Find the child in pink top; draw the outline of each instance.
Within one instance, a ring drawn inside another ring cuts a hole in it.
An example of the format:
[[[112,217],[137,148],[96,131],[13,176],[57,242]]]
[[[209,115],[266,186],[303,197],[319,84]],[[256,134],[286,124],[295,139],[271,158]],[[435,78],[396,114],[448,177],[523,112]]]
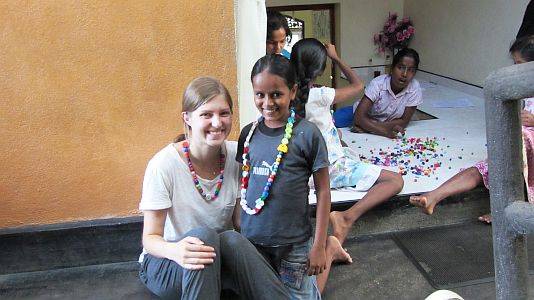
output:
[[[353,131],[358,132],[367,132],[392,138],[395,138],[398,132],[403,132],[410,120],[418,105],[422,104],[422,94],[420,86],[418,82],[414,77],[419,64],[419,55],[414,49],[406,48],[399,51],[394,57],[390,74],[382,75],[372,80],[368,87],[365,90],[365,94],[361,101],[355,103],[353,108],[355,112],[354,117],[354,124]]]
[[[432,214],[436,205],[447,197],[471,190],[482,183],[488,189],[488,165],[487,160],[483,160],[455,175],[437,188],[424,194],[410,197],[410,201],[413,205],[421,207],[426,214]],[[524,154],[525,168],[524,172],[527,189],[527,194],[529,202],[534,203],[534,98],[524,99],[524,108],[521,112],[521,119],[524,147]],[[534,36],[526,36],[515,41],[510,48],[510,52],[515,64],[534,61]],[[481,222],[491,223],[491,215],[488,214],[478,217]]]

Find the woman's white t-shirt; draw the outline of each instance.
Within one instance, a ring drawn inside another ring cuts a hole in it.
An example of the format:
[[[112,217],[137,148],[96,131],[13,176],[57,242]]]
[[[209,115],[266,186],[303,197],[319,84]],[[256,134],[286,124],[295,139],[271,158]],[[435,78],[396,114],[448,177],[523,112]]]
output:
[[[211,201],[206,200],[200,195],[195,186],[187,163],[181,158],[174,144],[170,144],[158,152],[148,163],[143,183],[142,197],[139,206],[139,210],[156,210],[169,209],[164,228],[164,240],[172,242],[177,241],[182,238],[184,234],[190,230],[201,227],[208,227],[220,232],[232,228],[232,217],[235,204],[239,194],[238,186],[239,182],[239,166],[235,159],[237,142],[226,141],[224,145],[226,158],[225,162],[223,183],[218,197]],[[212,180],[208,180],[198,177],[202,188],[205,192],[213,195],[219,176]]]

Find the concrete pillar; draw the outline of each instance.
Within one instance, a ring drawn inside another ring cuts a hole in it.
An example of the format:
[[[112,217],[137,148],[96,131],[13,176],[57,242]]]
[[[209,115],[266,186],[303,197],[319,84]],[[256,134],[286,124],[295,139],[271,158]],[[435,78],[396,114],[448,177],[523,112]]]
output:
[[[519,116],[520,112],[520,99],[534,96],[534,62],[516,65],[500,69],[492,73],[485,81],[484,88],[488,153],[491,208],[493,219],[493,236],[496,290],[496,299],[528,299],[528,284],[526,240],[524,235],[517,234],[506,220],[504,213],[506,207],[515,201],[524,202],[522,167],[522,148],[521,128]]]

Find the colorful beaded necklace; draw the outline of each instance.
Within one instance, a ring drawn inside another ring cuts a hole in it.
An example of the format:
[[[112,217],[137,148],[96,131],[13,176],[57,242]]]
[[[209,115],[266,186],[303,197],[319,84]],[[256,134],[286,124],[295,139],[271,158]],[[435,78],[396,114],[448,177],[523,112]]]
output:
[[[208,201],[212,201],[216,200],[220,192],[222,186],[224,174],[225,156],[221,150],[220,155],[220,161],[219,159],[220,167],[220,173],[219,178],[216,183],[216,187],[213,195],[209,194],[210,193],[205,193],[201,186],[197,176],[190,158],[190,154],[189,143],[184,140],[182,148],[184,155],[187,161],[192,178],[196,188],[202,197],[204,199]]]
[[[264,187],[262,194],[255,202],[255,207],[251,208],[247,205],[246,196],[251,168],[249,162],[249,150],[250,140],[258,124],[258,120],[254,122],[248,134],[244,143],[243,157],[241,192],[241,197],[240,204],[245,212],[250,215],[255,215],[260,211],[265,204],[265,201],[268,197],[270,188],[275,180],[278,169],[284,154],[288,152],[288,145],[292,135],[293,126],[295,121],[295,111],[291,109],[290,117],[288,119],[285,128],[285,134],[277,148],[278,152],[274,163],[271,168],[271,172]]]

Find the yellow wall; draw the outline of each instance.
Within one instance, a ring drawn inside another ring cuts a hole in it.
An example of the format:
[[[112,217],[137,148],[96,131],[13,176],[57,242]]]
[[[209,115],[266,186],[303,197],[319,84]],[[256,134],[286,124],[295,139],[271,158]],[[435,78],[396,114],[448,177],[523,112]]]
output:
[[[171,140],[181,129],[179,118],[181,93],[191,79],[200,75],[211,75],[222,79],[235,98],[236,75],[233,1],[188,0],[166,1],[3,1],[0,5],[0,106],[0,228],[132,215],[136,214],[144,170],[148,159]],[[232,139],[239,129],[236,114]]]

